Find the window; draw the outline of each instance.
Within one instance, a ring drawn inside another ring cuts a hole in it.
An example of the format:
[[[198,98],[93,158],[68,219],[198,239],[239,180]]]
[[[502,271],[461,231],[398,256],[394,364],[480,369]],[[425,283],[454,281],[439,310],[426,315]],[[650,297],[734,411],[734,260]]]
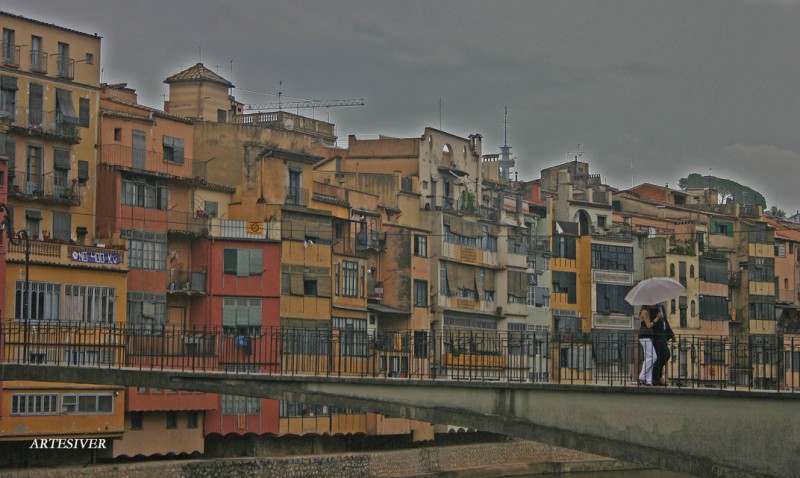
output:
[[[93,64],[94,57],[93,54],[89,53],[86,53],[85,58],[85,60],[86,64],[91,65]]]
[[[421,257],[427,257],[427,236],[422,235],[418,235],[414,234],[414,255]]]
[[[616,246],[600,244],[591,244],[591,251],[592,269],[599,269],[625,271],[629,272],[633,271],[633,247]]]
[[[18,65],[18,48],[15,42],[15,31],[7,28],[3,28],[2,58],[3,64],[15,66]]]
[[[69,57],[69,44],[58,42],[57,71],[57,75],[61,77],[68,78],[72,77],[71,59]]]
[[[199,420],[199,412],[197,411],[189,411],[187,415],[187,428],[198,428]]]
[[[571,259],[576,259],[576,238],[571,236],[553,235],[553,257],[557,257]]]
[[[676,304],[676,300],[674,299],[672,299],[670,303],[670,314],[675,314],[677,311]]]
[[[43,178],[42,174],[43,166],[43,150],[41,146],[33,145],[28,145],[27,150],[26,161],[24,175],[24,181],[21,185],[25,194],[32,195],[41,195],[43,191]]]
[[[220,123],[226,123],[227,121],[227,114],[226,110],[221,109],[217,109],[217,122]]]
[[[25,209],[25,230],[29,238],[33,240],[40,239],[42,231],[41,224],[42,217],[41,215],[41,211],[37,209]]]
[[[47,65],[42,50],[42,38],[38,36],[32,36],[31,39],[30,58],[31,70],[40,73],[46,73],[47,69]]]
[[[142,430],[143,424],[143,412],[130,412],[131,426],[131,430]]]
[[[28,125],[35,127],[40,127],[43,123],[44,119],[43,100],[43,85],[35,83],[30,83],[29,86],[28,105],[29,109],[28,114]]]
[[[777,243],[777,241],[774,245],[774,254],[776,257],[780,257],[782,258],[786,257],[786,243]]]
[[[704,364],[725,364],[725,342],[721,340],[710,340],[706,342],[703,352],[703,360]]]
[[[750,257],[748,266],[749,268],[749,277],[750,281],[769,282],[774,282],[775,273],[774,270],[774,258],[760,257]]]
[[[28,415],[58,415],[58,394],[12,394],[11,416]]]
[[[52,234],[55,239],[59,239],[66,242],[70,242],[72,233],[71,226],[71,213],[65,212],[53,211],[53,230]]]
[[[184,140],[180,138],[176,138],[164,135],[163,138],[163,160],[174,162],[180,164],[184,164]]]
[[[690,313],[691,317],[695,317],[696,315],[696,303],[693,299],[690,303]]]
[[[113,414],[113,396],[110,394],[64,394],[62,397],[62,413],[67,414]]]
[[[257,398],[228,395],[221,395],[222,409],[222,416],[243,415],[259,415],[261,410],[261,399]]]
[[[68,348],[64,350],[63,357],[63,363],[70,365],[88,365],[92,366],[114,364],[114,350],[110,348],[106,348],[98,350],[92,350]]]
[[[289,204],[302,205],[301,202],[302,175],[301,171],[293,169],[289,169],[288,176],[288,183],[286,201]]]
[[[332,326],[334,330],[338,330],[342,356],[356,356],[363,357],[367,356],[368,337],[367,336],[367,319],[338,318],[334,317],[332,320]]]
[[[439,289],[441,294],[445,296],[450,296],[449,289],[447,278],[447,263],[443,261],[439,261],[440,265],[439,270],[440,270],[439,285]]]
[[[356,297],[358,292],[358,263],[353,261],[343,261],[343,276],[342,295],[346,297]]]
[[[177,427],[177,412],[175,411],[167,411],[166,414],[166,428],[169,429],[176,429]]]
[[[54,148],[53,177],[53,195],[57,197],[68,197],[71,193],[69,181],[69,172],[71,167],[70,160],[71,152],[67,149]]]
[[[775,307],[774,296],[750,295],[749,311],[750,313],[750,320],[776,320],[775,313]]]
[[[606,226],[606,220],[607,220],[606,216],[602,216],[598,215],[597,218],[597,226],[600,228],[605,228]]]
[[[79,124],[81,127],[88,128],[90,125],[91,114],[90,111],[90,100],[87,98],[79,98]]]
[[[425,331],[414,331],[414,335],[413,338],[414,342],[413,346],[414,358],[428,358],[428,333]]]
[[[634,308],[624,300],[625,297],[632,287],[628,286],[607,284],[598,283],[596,286],[596,310],[601,313],[605,312],[632,315],[634,314]]]
[[[244,336],[249,337],[260,335],[262,325],[263,321],[262,316],[262,303],[261,299],[227,297],[223,299],[223,331],[225,336],[230,337]]]
[[[114,129],[114,140],[120,142],[118,141],[122,141],[122,128],[116,127]]]
[[[578,303],[577,302],[576,273],[571,272],[553,271],[552,276],[553,292],[558,293],[567,293],[567,303],[572,304]]]
[[[340,294],[340,287],[341,273],[340,269],[341,267],[339,263],[334,264],[334,271],[335,289],[335,293],[338,297]],[[287,292],[284,293],[288,293],[288,290]]]
[[[670,277],[675,277],[675,266],[674,264],[670,264]]]
[[[727,284],[729,281],[729,273],[727,261],[723,260],[713,260],[704,258],[700,260],[700,267],[699,274],[700,280],[712,283]]]
[[[122,186],[121,203],[130,206],[162,210],[168,210],[168,190],[166,182],[136,175],[126,175],[122,181]]]
[[[166,294],[139,292],[128,292],[127,305],[127,318],[128,324],[134,327],[137,332],[144,333],[160,333],[166,321]]]
[[[7,76],[2,76],[0,79],[0,118],[14,119],[16,112],[17,79],[14,77]]]
[[[65,285],[64,314],[64,320],[84,323],[109,325],[114,323],[115,295],[115,288],[106,287],[79,285]]]
[[[61,284],[55,283],[39,282],[29,281],[30,289],[28,293],[27,310],[27,314],[24,310],[25,305],[24,297],[25,281],[16,281],[15,308],[15,317],[22,320],[26,319],[57,322],[60,321],[61,303]]]
[[[303,278],[303,285],[304,295],[309,296],[318,296],[318,282],[316,278]]]
[[[428,281],[418,280],[414,279],[414,307],[428,307]]]
[[[689,272],[689,277],[691,278],[695,278],[695,269],[694,265],[690,265]]]
[[[259,249],[233,248],[225,248],[223,252],[223,274],[235,274],[239,277],[245,277],[255,275],[261,275],[264,270],[263,263],[263,251]]]
[[[129,265],[131,269],[160,270],[166,270],[167,241],[166,234],[126,229],[121,230],[121,236],[128,239],[129,257]]]

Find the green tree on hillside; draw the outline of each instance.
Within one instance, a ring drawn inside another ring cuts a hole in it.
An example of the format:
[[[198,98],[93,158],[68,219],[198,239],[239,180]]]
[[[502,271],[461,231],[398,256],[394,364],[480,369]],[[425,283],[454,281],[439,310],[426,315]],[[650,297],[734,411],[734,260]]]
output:
[[[766,207],[766,201],[763,195],[749,187],[728,179],[708,175],[704,176],[697,173],[693,173],[679,180],[679,187],[683,190],[698,188],[705,188],[710,187],[716,189],[719,193],[721,202],[726,202],[729,198],[741,204],[754,204],[761,205]]]

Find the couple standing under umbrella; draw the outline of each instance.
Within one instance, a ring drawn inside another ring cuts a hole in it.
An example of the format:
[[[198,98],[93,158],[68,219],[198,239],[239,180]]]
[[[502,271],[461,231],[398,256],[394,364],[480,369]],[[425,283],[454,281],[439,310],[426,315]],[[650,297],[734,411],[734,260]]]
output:
[[[639,377],[639,385],[664,385],[662,378],[663,369],[670,357],[668,341],[673,338],[674,334],[666,318],[666,311],[659,303],[674,298],[686,289],[677,281],[667,278],[652,278],[643,281],[636,285],[627,295],[625,299],[632,305],[641,305],[639,316],[641,322],[639,334],[639,342],[643,350],[643,362]]]

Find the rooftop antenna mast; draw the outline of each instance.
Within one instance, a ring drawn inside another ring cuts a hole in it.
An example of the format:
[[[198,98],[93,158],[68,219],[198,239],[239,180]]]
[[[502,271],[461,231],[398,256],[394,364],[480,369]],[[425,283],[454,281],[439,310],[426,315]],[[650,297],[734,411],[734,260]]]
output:
[[[515,166],[515,162],[510,153],[511,147],[507,142],[507,134],[508,124],[507,120],[508,110],[506,105],[504,108],[504,145],[500,147],[501,152],[500,155],[499,167],[500,179],[506,182],[510,181],[510,169]]]

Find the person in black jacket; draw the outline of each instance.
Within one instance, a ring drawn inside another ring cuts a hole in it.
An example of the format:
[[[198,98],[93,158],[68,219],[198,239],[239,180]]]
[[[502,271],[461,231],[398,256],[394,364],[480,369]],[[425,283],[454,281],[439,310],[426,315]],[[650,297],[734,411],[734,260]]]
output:
[[[671,356],[668,342],[674,338],[674,333],[664,313],[663,307],[659,306],[660,311],[653,323],[652,332],[652,339],[656,357],[653,367],[652,374],[652,381],[653,385],[666,385],[663,375],[663,370]]]

